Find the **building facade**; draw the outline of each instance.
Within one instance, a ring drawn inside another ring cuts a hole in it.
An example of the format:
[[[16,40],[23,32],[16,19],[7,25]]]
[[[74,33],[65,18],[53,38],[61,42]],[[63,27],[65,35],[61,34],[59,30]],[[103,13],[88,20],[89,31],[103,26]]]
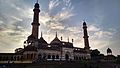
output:
[[[90,49],[89,42],[88,38],[89,38],[87,31],[87,27],[86,22],[83,22],[83,29],[84,37],[83,35],[84,41],[84,48],[80,48],[76,47],[73,46],[73,42],[68,42],[60,40],[57,35],[57,31],[55,37],[50,43],[47,43],[44,39],[42,35],[42,31],[41,33],[41,37],[39,38],[38,39],[39,31],[39,25],[40,27],[39,19],[39,15],[40,11],[39,7],[39,3],[37,3],[39,2],[35,3],[33,11],[34,13],[33,22],[31,23],[32,27],[32,32],[30,36],[29,35],[26,41],[24,41],[24,46],[23,48],[19,48],[15,49],[15,53],[0,53],[0,63],[30,63],[34,62],[49,61],[71,61],[86,60],[91,58],[90,55]],[[71,40],[73,41],[73,39]]]

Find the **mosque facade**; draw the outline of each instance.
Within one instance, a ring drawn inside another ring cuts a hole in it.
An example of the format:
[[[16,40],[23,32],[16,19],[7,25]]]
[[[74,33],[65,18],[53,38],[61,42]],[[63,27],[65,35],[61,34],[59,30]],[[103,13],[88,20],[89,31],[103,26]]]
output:
[[[72,42],[67,41],[66,43],[66,41],[62,41],[62,37],[61,39],[58,38],[57,33],[57,31],[55,37],[49,44],[46,40],[45,41],[42,35],[42,34],[41,32],[41,36],[42,37],[38,38],[39,30],[40,23],[39,22],[39,15],[40,11],[39,7],[39,3],[37,3],[39,2],[35,3],[33,11],[34,12],[33,21],[31,24],[32,26],[32,32],[30,36],[29,35],[26,41],[24,41],[24,46],[23,48],[19,48],[15,49],[15,53],[0,53],[0,63],[13,63],[11,62],[18,63],[30,63],[34,62],[49,61],[74,61],[83,60],[87,60],[91,58],[90,55],[90,49],[89,42],[88,38],[89,38],[87,31],[87,26],[86,22],[83,22],[83,31],[84,37],[83,35],[84,43],[84,48],[74,47],[73,44],[73,40],[72,38]]]

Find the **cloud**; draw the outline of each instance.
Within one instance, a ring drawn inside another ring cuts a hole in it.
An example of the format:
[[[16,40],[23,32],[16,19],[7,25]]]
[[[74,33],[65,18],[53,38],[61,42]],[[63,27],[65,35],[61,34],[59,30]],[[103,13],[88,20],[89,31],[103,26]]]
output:
[[[57,7],[60,3],[60,1],[58,0],[51,0],[49,3],[49,10],[51,10],[55,7]]]
[[[55,15],[54,19],[59,20],[57,21],[61,21],[67,19],[68,19],[73,16],[75,15],[69,11],[63,10],[65,11],[62,11]]]
[[[1,48],[5,48],[0,51],[2,52],[2,50],[5,52],[14,52],[14,49],[20,47],[24,46],[23,45],[23,40],[25,40],[26,36],[24,35],[28,35],[28,32],[24,30],[20,31],[14,31],[14,29],[6,29],[8,30],[0,31],[0,35],[1,39],[0,40]],[[10,48],[11,51],[9,51]],[[21,27],[21,29],[22,29],[22,28]]]
[[[0,20],[0,24],[2,24],[4,22]]]
[[[47,26],[50,27],[52,29],[56,29],[57,31],[57,29],[61,30],[65,28],[65,26],[64,26],[60,23],[57,22],[53,23],[51,21],[50,25]]]
[[[88,32],[90,35],[89,34],[90,45],[92,49],[98,48],[96,49],[101,49],[105,47],[110,45],[111,40],[109,39],[112,39],[114,34],[115,34],[115,30],[114,32],[112,28],[112,31],[111,28],[108,32],[108,30],[103,30],[102,28],[98,27],[94,24],[90,24],[92,25],[88,25]]]
[[[69,27],[65,29],[68,31],[74,33],[82,33],[82,31],[80,27]]]
[[[77,47],[84,47],[83,31],[82,26],[83,25],[77,25],[79,20],[76,21],[76,19],[81,18],[79,17],[74,17],[76,16],[77,16],[74,11],[75,11],[76,6],[74,6],[71,2],[71,0],[50,0],[48,1],[49,3],[47,4],[45,3],[47,11],[43,9],[41,10],[40,15],[40,20],[39,18],[40,26],[40,30],[43,31],[43,35],[45,40],[49,42],[55,37],[55,33],[57,30],[59,39],[62,35],[64,41],[68,41],[68,36],[69,38],[71,43],[71,39],[74,39],[74,46]],[[13,52],[15,48],[22,47],[23,47],[23,43],[27,38],[27,36],[29,36],[31,32],[31,25],[30,25],[33,19],[33,8],[29,5],[24,4],[26,3],[21,2],[18,0],[12,0],[8,1],[0,0],[0,6],[3,6],[1,7],[0,8],[1,9],[0,12],[0,47],[1,51],[0,52]],[[102,29],[99,23],[103,22],[103,17],[104,19],[103,12],[97,10],[100,8],[96,9],[95,7],[96,14],[95,12],[95,19],[94,19],[97,24],[88,24],[88,30],[90,45],[91,49],[96,48],[101,49],[107,46],[111,43],[111,39],[115,33],[113,33],[117,31],[115,30],[114,29],[114,28],[106,30]],[[77,18],[73,21],[73,17]],[[71,26],[71,23],[70,22],[74,22]],[[40,5],[42,5],[41,3]],[[42,8],[42,6],[40,7]],[[102,13],[102,17],[101,15]],[[87,16],[86,14],[85,16]],[[18,5],[19,4],[21,5]],[[82,14],[81,15],[82,17]]]
[[[23,20],[29,18],[30,13],[29,15],[28,11],[29,12],[27,9],[25,10],[19,6],[15,5],[15,1],[16,2],[18,1],[14,0],[9,1],[11,2],[7,1],[1,0],[1,2],[2,4],[0,5],[4,7],[0,7],[1,11],[0,12],[0,39],[1,37],[0,42],[0,50],[1,50],[0,52],[14,52],[14,49],[19,47],[23,47],[23,43],[24,41],[30,33],[29,31],[28,33],[28,30],[24,28],[24,25],[22,25],[25,21]],[[4,8],[6,9],[3,9]]]
[[[23,20],[19,18],[14,16],[11,16],[12,18],[18,21],[22,21]]]
[[[47,29],[51,28],[51,31],[53,29],[62,30],[66,27],[65,26],[63,23],[65,19],[66,20],[75,15],[74,14],[72,11],[73,11],[73,7],[70,1],[69,2],[60,0],[51,0],[49,3],[49,10],[50,8],[49,12],[45,12],[47,11],[42,10],[40,14],[40,21],[43,25],[43,26],[47,27],[45,28]],[[57,14],[52,15],[52,13],[49,13],[52,12],[55,8],[56,7],[61,7],[58,9],[60,10],[55,13]],[[61,6],[62,3],[62,8]]]
[[[97,36],[99,37],[97,38],[106,38],[104,37],[111,38],[113,34],[113,33],[108,31],[99,31],[94,34]]]
[[[19,47],[23,47],[23,43],[26,38],[27,40],[27,36],[31,35],[30,34],[29,30],[26,28],[31,28],[27,26],[32,22],[33,12],[33,8],[32,8],[27,5],[26,5],[21,1],[15,0],[11,0],[13,1],[1,1],[1,4],[5,9],[0,8],[1,9],[0,14],[0,34],[1,32],[0,37],[1,37],[0,44],[1,44],[0,48],[4,48],[0,51],[3,52],[13,52],[15,48]],[[71,4],[70,5],[66,4],[67,2],[63,4],[63,1],[55,0],[51,0],[49,4],[49,8],[49,12],[46,12],[47,11],[42,10],[40,13],[40,23],[47,31],[45,32],[48,32],[56,30],[60,30],[60,32],[65,29],[65,25],[60,21],[63,21],[70,18],[71,17],[75,15],[72,13]],[[49,13],[50,12],[54,10],[56,6],[57,7],[61,5],[59,4],[65,5],[59,9],[61,10],[56,13],[58,14],[53,15],[53,16]],[[50,33],[52,34],[45,35],[48,40],[48,35],[52,36],[51,37],[55,36],[53,34],[55,33]],[[22,3],[22,6],[18,5],[18,3]],[[12,10],[9,12],[7,11]],[[66,5],[67,5],[69,6],[64,6]],[[28,21],[29,23],[26,22]],[[7,49],[9,48],[10,50]],[[64,10],[63,8],[64,7]],[[10,46],[7,46],[8,45]]]
[[[88,31],[92,32],[99,31],[101,29],[97,27],[93,24],[89,26],[88,27]]]

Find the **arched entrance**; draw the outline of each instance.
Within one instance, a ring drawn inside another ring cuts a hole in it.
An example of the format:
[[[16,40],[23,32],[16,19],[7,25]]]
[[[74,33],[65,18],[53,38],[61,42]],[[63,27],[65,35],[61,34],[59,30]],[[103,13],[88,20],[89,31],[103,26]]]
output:
[[[65,54],[65,59],[68,60],[69,59],[69,55],[67,54]]]
[[[69,51],[68,50],[65,54],[65,60],[70,60],[70,57],[71,55]]]

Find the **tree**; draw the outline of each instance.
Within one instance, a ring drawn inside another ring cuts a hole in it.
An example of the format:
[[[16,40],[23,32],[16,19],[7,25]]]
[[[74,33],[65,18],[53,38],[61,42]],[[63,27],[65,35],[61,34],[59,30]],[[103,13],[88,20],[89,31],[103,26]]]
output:
[[[92,50],[91,53],[91,58],[95,60],[99,59],[100,51],[97,50],[99,49],[94,49],[96,50]]]

